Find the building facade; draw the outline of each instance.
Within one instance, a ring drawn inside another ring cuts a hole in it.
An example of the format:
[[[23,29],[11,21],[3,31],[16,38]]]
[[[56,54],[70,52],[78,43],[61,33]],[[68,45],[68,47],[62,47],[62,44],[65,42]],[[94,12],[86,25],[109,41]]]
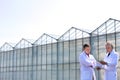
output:
[[[95,57],[98,60],[104,59],[103,58],[106,52],[105,49],[105,45],[106,41],[110,41],[114,44],[114,48],[119,54],[120,52],[120,21],[115,19],[112,19],[110,18],[96,29],[94,31],[90,32],[84,31],[80,29],[73,27],[71,28],[62,35],[58,37],[54,37],[50,35],[44,33],[43,35],[34,42],[31,42],[25,39],[21,39],[17,44],[13,46],[8,43],[5,43],[0,49],[0,80],[80,80],[80,72],[79,55],[82,51],[82,45],[86,43],[91,44],[91,52]],[[95,70],[97,78],[97,80],[103,80],[104,76],[103,74],[104,72],[103,70],[99,71]],[[120,74],[120,60],[117,68],[118,74]],[[118,75],[118,80],[120,80],[120,76]]]

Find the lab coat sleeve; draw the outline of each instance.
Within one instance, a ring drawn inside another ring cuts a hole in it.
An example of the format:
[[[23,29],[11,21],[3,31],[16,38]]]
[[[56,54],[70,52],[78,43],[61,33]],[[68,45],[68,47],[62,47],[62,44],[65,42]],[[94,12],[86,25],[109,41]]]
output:
[[[84,65],[85,66],[91,67],[90,66],[94,67],[94,62],[90,60],[89,60],[84,56],[79,56],[80,63]]]
[[[118,62],[118,54],[114,54],[114,56],[112,56],[111,60],[107,62],[107,65],[110,66],[116,66]]]
[[[92,56],[93,59],[91,60],[93,60],[92,63],[93,68],[96,68],[97,64],[97,63],[96,59]]]
[[[103,65],[99,62],[96,61],[96,67],[104,68],[103,67]]]

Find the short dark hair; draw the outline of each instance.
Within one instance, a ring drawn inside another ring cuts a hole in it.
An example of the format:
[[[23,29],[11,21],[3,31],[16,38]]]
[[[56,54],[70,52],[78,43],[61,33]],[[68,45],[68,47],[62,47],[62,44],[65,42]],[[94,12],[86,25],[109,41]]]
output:
[[[83,51],[86,47],[90,47],[90,45],[89,44],[84,44],[83,47]]]

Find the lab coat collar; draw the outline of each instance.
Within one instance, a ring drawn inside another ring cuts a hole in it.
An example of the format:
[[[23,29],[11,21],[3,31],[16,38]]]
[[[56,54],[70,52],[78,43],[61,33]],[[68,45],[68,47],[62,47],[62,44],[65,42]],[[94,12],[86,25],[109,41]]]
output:
[[[111,50],[113,51],[107,53],[107,55],[107,57],[109,53],[110,55],[109,56],[115,52],[115,50]]]
[[[90,57],[90,54],[88,54],[84,51],[83,51],[86,56],[89,57]]]

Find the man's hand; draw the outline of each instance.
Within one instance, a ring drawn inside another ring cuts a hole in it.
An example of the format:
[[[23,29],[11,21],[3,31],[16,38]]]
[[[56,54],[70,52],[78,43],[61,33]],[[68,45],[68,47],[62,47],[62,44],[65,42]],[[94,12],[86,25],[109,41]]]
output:
[[[103,61],[98,61],[103,65],[107,65],[107,62]]]
[[[96,67],[97,70],[101,70],[101,68],[100,67]]]

